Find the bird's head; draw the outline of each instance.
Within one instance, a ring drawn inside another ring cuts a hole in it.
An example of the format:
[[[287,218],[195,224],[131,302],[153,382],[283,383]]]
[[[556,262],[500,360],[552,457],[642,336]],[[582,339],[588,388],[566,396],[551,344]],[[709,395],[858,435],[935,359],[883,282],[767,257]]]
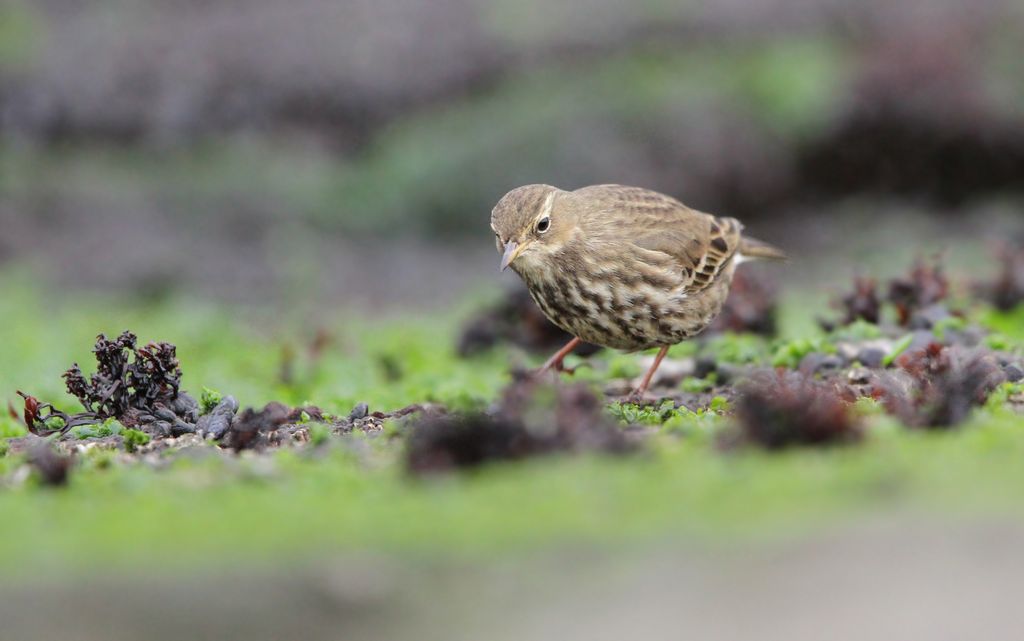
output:
[[[565,207],[558,207],[558,201],[569,194],[549,185],[535,184],[517,188],[507,193],[492,210],[491,227],[495,234],[498,251],[502,254],[501,270],[513,265],[518,272],[527,264],[557,251],[570,239],[576,220]]]

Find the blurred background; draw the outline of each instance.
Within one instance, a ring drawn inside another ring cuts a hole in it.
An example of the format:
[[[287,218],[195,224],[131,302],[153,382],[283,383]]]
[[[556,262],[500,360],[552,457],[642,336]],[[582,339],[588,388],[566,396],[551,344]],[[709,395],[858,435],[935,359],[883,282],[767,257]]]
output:
[[[247,343],[233,331],[252,318],[238,309],[367,311],[446,310],[516,283],[513,275],[500,276],[488,221],[491,208],[508,189],[537,181],[568,189],[612,181],[657,189],[701,210],[742,218],[754,235],[786,248],[797,259],[772,273],[790,290],[830,287],[856,270],[891,275],[916,255],[944,249],[961,273],[996,269],[984,256],[991,241],[1024,234],[1024,0],[242,0],[0,0],[0,304],[6,333],[0,344],[0,400],[20,386],[54,399],[72,354],[84,362],[100,317],[108,333],[131,325],[145,337],[178,341],[191,389],[221,385],[247,403],[306,399],[307,388],[281,384],[290,361],[273,330]],[[282,638],[294,632],[280,610],[290,608],[315,628],[307,638],[334,638],[345,623],[357,638],[377,638],[383,624],[416,639],[429,623],[463,638],[625,638],[645,619],[652,638],[675,638],[685,623],[701,638],[823,638],[867,638],[879,630],[910,638],[997,638],[995,631],[1017,630],[1014,584],[1023,566],[1020,524],[954,528],[915,522],[909,531],[884,525],[740,555],[674,541],[668,554],[637,547],[637,559],[600,557],[570,546],[525,566],[499,559],[493,568],[428,568],[412,574],[379,558],[316,563],[315,571],[267,568],[279,581],[137,577],[93,591],[60,579],[25,590],[0,585],[0,614],[12,639],[45,622],[56,637],[127,639],[160,632],[167,638],[225,638]],[[415,347],[437,341],[426,323],[412,339],[357,334],[368,355],[359,362],[345,346],[317,381],[328,408],[346,412],[356,400],[383,406],[386,393],[408,402],[469,383],[438,367],[437,353]],[[92,300],[103,312],[70,322],[78,292],[117,294]],[[401,387],[401,361],[437,374],[420,388]],[[229,319],[192,312],[184,297],[225,303]],[[54,523],[29,503],[19,518],[45,531]],[[507,372],[506,362],[493,359],[480,389]],[[864,491],[881,502],[899,494],[881,482]],[[768,497],[744,476],[734,486],[752,489],[752,505]],[[68,603],[82,598],[94,616],[84,621]],[[481,513],[442,512],[434,518],[470,521]],[[56,604],[44,619],[23,616],[44,602]],[[125,297],[153,313],[123,311]],[[63,552],[85,556],[91,540]],[[181,547],[200,550],[210,541],[186,540]]]
[[[731,0],[716,2],[573,0],[346,0],[3,0],[0,11],[0,259],[57,286],[108,288],[154,298],[187,291],[235,302],[319,301],[334,305],[441,305],[498,279],[488,225],[489,210],[505,191],[524,183],[545,182],[569,189],[601,182],[636,184],[672,194],[695,208],[740,217],[758,234],[798,255],[829,255],[828,269],[843,274],[891,251],[895,229],[906,252],[941,245],[943,237],[987,239],[1020,230],[1024,178],[1024,7],[1016,0],[957,1]]]

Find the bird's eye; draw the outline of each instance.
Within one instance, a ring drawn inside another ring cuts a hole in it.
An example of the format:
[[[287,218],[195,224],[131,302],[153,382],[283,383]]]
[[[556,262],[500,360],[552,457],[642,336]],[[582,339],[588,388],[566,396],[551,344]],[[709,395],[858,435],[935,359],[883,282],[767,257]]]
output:
[[[550,217],[544,217],[538,221],[536,226],[537,232],[542,234],[547,232],[550,227]]]

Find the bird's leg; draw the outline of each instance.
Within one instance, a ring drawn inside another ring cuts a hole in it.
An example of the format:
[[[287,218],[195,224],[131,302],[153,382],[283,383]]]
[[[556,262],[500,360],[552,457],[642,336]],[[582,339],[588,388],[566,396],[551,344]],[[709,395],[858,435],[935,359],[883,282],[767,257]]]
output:
[[[643,377],[640,384],[628,397],[630,401],[637,403],[641,402],[647,390],[656,371],[659,367],[662,361],[668,352],[669,346],[663,346],[659,351],[652,365]]]
[[[566,356],[572,352],[582,341],[577,337],[575,337],[557,352],[534,374],[539,377],[548,371],[553,369],[557,372],[567,372],[571,374],[573,370],[568,370],[563,366],[563,362]]]

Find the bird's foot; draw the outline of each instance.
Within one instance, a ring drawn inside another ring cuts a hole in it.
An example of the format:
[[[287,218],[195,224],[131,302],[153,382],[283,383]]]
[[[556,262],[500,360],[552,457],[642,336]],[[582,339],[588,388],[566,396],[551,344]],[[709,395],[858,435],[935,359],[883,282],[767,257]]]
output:
[[[556,372],[563,373],[570,376],[574,375],[579,369],[592,367],[592,364],[588,362],[582,362],[573,367],[566,367],[563,361],[553,368]]]
[[[570,368],[565,366],[562,362],[559,362],[554,364],[544,366],[534,371],[533,376],[534,379],[539,379],[549,372],[553,372],[555,376],[556,381],[559,374],[564,374],[572,376],[580,366]]]
[[[656,399],[651,395],[647,393],[647,390],[638,388],[631,391],[628,395],[624,397],[624,402],[626,403],[638,405],[645,405],[653,403]]]
[[[552,369],[557,373],[565,372],[570,375],[574,373],[576,368],[566,368],[564,364],[565,357],[581,342],[579,338],[573,338],[572,340],[548,360],[540,369],[535,372],[534,378],[539,378]]]

